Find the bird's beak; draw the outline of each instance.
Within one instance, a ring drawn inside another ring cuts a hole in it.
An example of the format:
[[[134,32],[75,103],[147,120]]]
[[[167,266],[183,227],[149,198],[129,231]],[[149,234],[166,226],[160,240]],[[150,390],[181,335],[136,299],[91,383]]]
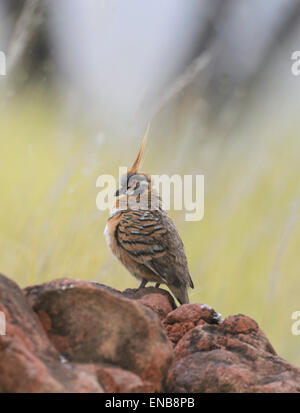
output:
[[[126,189],[122,188],[119,188],[115,193],[115,197],[117,197],[121,195],[126,193]]]

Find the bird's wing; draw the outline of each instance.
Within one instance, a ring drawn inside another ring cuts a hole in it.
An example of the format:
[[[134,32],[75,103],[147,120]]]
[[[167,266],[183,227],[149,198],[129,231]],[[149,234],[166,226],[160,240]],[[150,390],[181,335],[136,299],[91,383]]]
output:
[[[156,274],[167,284],[181,285],[182,284],[193,286],[189,273],[183,246],[181,239],[173,223],[166,213],[158,210],[131,210],[123,213],[117,232],[117,240],[122,248],[138,263],[143,264]]]

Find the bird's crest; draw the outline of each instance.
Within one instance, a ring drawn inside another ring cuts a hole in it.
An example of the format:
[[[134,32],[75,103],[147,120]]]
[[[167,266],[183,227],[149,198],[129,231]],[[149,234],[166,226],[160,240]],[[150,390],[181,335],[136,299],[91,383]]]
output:
[[[140,171],[139,170],[141,163],[142,157],[146,144],[149,132],[150,126],[150,124],[148,124],[146,132],[140,147],[139,153],[138,153],[137,157],[132,166],[128,172],[130,174],[136,174]]]

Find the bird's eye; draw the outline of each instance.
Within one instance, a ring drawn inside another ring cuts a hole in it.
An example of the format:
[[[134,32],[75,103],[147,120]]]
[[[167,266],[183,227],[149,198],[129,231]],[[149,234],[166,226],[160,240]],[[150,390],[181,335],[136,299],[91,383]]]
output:
[[[132,175],[128,177],[127,184],[127,189],[131,188],[135,188],[137,182],[138,182],[133,175]]]
[[[135,191],[138,187],[139,189],[140,183],[141,182],[138,181],[134,182],[133,190],[134,189]]]
[[[132,181],[129,181],[127,186],[127,190],[132,190],[134,191],[140,187],[140,182],[135,180],[130,180]]]
[[[133,176],[133,175],[129,177],[127,184],[127,193],[138,195],[145,191],[146,190],[148,186],[148,182],[147,181],[144,177],[140,175],[137,175]]]

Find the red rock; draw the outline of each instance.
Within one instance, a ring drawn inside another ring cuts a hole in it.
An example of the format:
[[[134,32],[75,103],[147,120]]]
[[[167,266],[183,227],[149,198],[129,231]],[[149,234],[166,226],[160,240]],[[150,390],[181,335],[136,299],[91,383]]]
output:
[[[220,314],[216,313],[212,308],[206,305],[200,304],[184,304],[178,308],[168,314],[166,318],[163,320],[163,324],[169,338],[174,345],[190,330],[199,324],[203,324],[207,323],[216,324],[220,322],[221,318]]]
[[[156,314],[138,301],[126,298],[114,290],[95,283],[65,279],[61,279],[37,286],[26,288],[25,293],[34,310],[39,317],[50,340],[58,351],[72,362],[91,363],[107,363],[135,373],[144,381],[152,384],[155,391],[160,391],[165,380],[173,357],[171,346]]]
[[[115,367],[102,366],[102,367],[97,368],[98,377],[104,388],[105,392],[112,393],[150,393],[154,391],[154,387],[151,383],[147,382],[143,382],[141,378],[137,375],[127,370]]]
[[[2,275],[0,275],[0,311],[4,311],[6,318],[6,335],[0,335],[0,392],[90,392],[103,392],[102,388],[95,373],[88,367],[71,366],[62,362],[60,356],[49,340],[38,319],[30,307],[23,293],[15,283]]]
[[[198,325],[186,333],[176,345],[174,351],[176,360],[169,373],[167,389],[172,392],[300,392],[300,370],[277,356],[273,348],[264,334],[259,328],[256,322],[248,317],[240,314],[228,317],[224,322],[216,324],[203,323]]]
[[[161,320],[165,318],[167,314],[176,309],[176,305],[174,299],[169,292],[163,289],[151,287],[136,289],[127,289],[121,294],[127,298],[136,300],[149,308],[157,314]]]
[[[24,289],[24,294],[15,283],[0,275],[0,310],[5,313],[7,323],[5,336],[0,336],[0,392],[148,392],[278,392],[300,392],[300,370],[278,356],[265,335],[254,320],[242,314],[228,317],[223,321],[218,313],[209,307],[201,304],[187,304],[175,309],[175,303],[167,291],[151,287],[138,290],[127,290],[123,293],[96,283],[63,279]],[[162,323],[159,318],[164,318]]]
[[[188,331],[179,341],[175,347],[174,351],[176,360],[191,354],[197,351],[208,351],[216,349],[225,349],[244,348],[246,352],[252,350],[252,348],[259,349],[275,354],[275,351],[264,334],[259,328],[257,323],[249,317],[243,315],[229,316],[223,323],[216,324],[200,323],[194,328]],[[244,345],[249,344],[249,348]]]
[[[251,332],[257,332],[259,329],[259,327],[255,320],[254,320],[249,317],[242,314],[237,314],[239,315],[231,316],[227,317],[224,321],[222,325],[222,329],[226,332],[233,333],[231,334],[238,333],[243,333],[247,334]]]

